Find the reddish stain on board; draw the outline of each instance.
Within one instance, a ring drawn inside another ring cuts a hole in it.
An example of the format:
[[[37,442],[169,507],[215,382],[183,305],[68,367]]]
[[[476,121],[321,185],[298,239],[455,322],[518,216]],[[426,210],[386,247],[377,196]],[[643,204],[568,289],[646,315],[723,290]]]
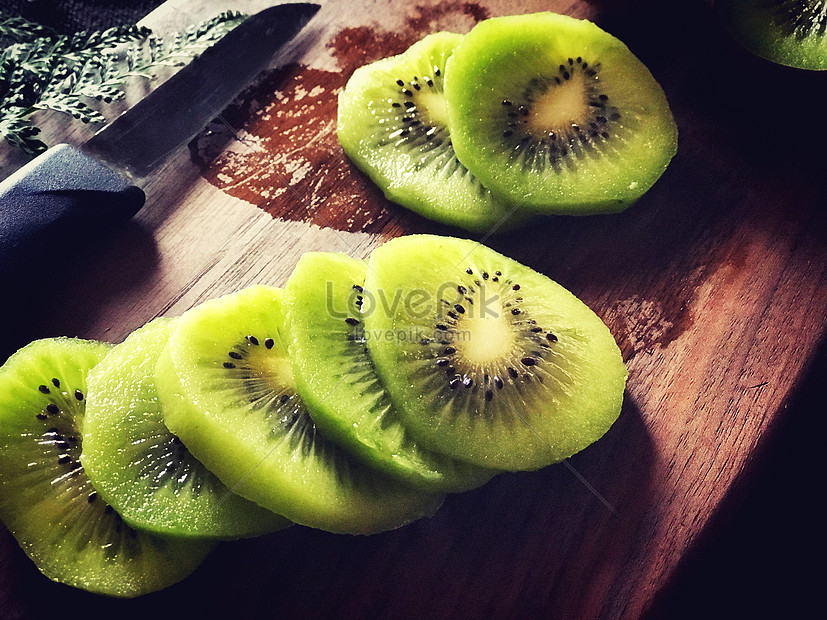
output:
[[[221,115],[226,124],[216,122],[189,146],[204,178],[223,191],[253,204],[278,218],[311,222],[320,226],[349,231],[381,232],[391,226],[400,226],[410,232],[426,229],[431,224],[385,199],[380,190],[348,161],[336,138],[337,97],[355,68],[377,59],[400,53],[427,33],[447,28],[460,16],[475,22],[487,17],[487,12],[476,3],[444,3],[435,7],[416,8],[404,27],[392,32],[362,27],[342,29],[328,45],[341,67],[338,71],[326,71],[293,64],[268,74],[248,93]]]

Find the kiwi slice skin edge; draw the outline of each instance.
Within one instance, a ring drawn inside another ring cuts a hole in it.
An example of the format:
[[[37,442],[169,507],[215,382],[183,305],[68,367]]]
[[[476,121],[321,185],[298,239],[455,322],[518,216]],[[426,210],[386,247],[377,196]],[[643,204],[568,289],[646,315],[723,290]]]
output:
[[[478,23],[464,38],[447,63],[445,84],[449,123],[456,155],[494,194],[513,197],[522,210],[544,214],[583,215],[621,211],[637,200],[660,178],[677,150],[677,128],[663,90],[645,66],[620,41],[588,21],[548,12],[493,18]]]
[[[157,318],[135,331],[122,343],[114,347],[89,374],[82,463],[97,491],[132,527],[168,536],[200,538],[230,539],[253,536],[278,530],[290,524],[287,520],[231,493],[222,483],[187,451],[184,445],[165,427],[154,381],[157,361],[178,319]]]
[[[751,52],[774,63],[806,70],[827,70],[827,3],[823,0],[717,0],[715,4],[726,25],[734,37]]]
[[[371,338],[368,342],[371,357],[408,430],[423,446],[481,466],[514,471],[536,469],[567,458],[602,437],[620,414],[627,373],[617,344],[603,321],[574,295],[545,276],[473,241],[428,235],[414,235],[392,239],[372,253],[365,289],[374,295],[411,301],[376,310],[364,318],[370,332],[404,335],[398,338]]]
[[[34,341],[14,354],[0,370],[0,518],[41,572],[51,580],[109,597],[130,598],[165,588],[189,575],[213,549],[214,543],[196,540],[179,540],[154,535],[129,527],[114,510],[99,497],[80,463],[86,391],[86,373],[110,351],[110,345],[94,341],[60,337]]]

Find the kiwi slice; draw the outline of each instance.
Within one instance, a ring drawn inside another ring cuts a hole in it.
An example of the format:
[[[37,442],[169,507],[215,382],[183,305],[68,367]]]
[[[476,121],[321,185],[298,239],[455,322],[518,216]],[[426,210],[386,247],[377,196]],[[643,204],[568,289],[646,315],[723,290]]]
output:
[[[87,390],[86,375],[111,349],[107,344],[87,340],[58,338],[35,341],[14,354],[0,370],[0,517],[25,551],[44,575],[53,580],[100,594],[121,597],[131,597],[161,589],[178,581],[193,571],[214,546],[211,542],[175,540],[132,529],[96,492],[85,472],[80,459],[83,448],[83,429]]]
[[[409,432],[426,447],[486,467],[508,470],[535,469],[568,457],[602,437],[620,413],[627,373],[618,348],[606,325],[575,296],[545,276],[490,249],[468,240],[426,235],[412,235],[391,240],[372,252],[364,290],[380,302],[364,316],[365,330],[374,335],[366,341],[376,368]]]
[[[97,491],[132,527],[167,535],[228,539],[252,536],[277,530],[290,524],[288,520],[230,492],[221,482],[190,454],[182,442],[165,427],[155,384],[155,367],[174,327],[175,319],[160,318],[150,322],[118,345],[89,373],[86,415],[84,423],[82,464]]]
[[[457,47],[447,64],[444,83],[449,123],[456,155],[492,192],[518,200],[521,207],[541,213],[578,215],[622,210],[635,201],[657,181],[677,150],[677,129],[662,89],[647,69],[623,43],[590,22],[552,13],[541,13],[488,19],[477,24]]]
[[[495,226],[499,229],[513,226],[518,220],[507,204],[493,196],[455,156],[447,116],[447,106],[443,92],[446,62],[463,36],[448,32],[437,32],[417,42],[401,55],[386,58],[356,69],[339,96],[338,109],[338,138],[350,159],[381,188],[388,199],[408,208],[427,218],[471,231],[487,231]]]
[[[259,285],[204,303],[183,314],[158,363],[156,381],[167,426],[178,435],[191,452],[236,493],[303,525],[341,533],[369,533],[389,529],[433,513],[442,501],[441,495],[424,493],[364,465],[324,437],[315,426],[297,392],[283,336],[282,289]]]
[[[752,53],[778,64],[810,70],[827,70],[827,0],[717,0],[716,5],[733,35]]]
[[[411,438],[401,423],[388,395],[375,372],[366,347],[367,334],[362,323],[362,308],[370,312],[373,302],[364,298],[363,287],[368,264],[343,254],[315,252],[303,254],[285,288],[287,314],[289,353],[297,388],[315,423],[325,435],[367,462],[426,490],[435,491],[462,491],[479,486],[490,479],[496,472],[456,461],[440,454],[421,449]]]

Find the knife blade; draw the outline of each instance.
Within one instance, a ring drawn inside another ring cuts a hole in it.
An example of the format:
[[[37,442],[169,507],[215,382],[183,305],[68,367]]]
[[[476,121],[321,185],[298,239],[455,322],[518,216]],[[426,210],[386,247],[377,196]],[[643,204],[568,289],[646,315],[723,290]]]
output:
[[[59,254],[61,261],[77,250],[76,235],[81,232],[84,237],[103,233],[128,220],[144,205],[145,195],[139,183],[180,146],[188,142],[226,107],[266,66],[280,48],[297,34],[319,9],[317,4],[297,3],[272,6],[249,17],[143,99],[94,135],[79,148],[62,144],[50,149],[21,168],[0,184],[0,281],[6,291],[23,278],[42,269]]]

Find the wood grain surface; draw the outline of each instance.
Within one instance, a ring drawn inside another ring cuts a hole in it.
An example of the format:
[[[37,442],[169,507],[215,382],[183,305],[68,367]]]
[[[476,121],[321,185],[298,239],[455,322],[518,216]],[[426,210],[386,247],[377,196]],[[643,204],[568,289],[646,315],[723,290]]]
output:
[[[43,276],[48,285],[27,292],[32,307],[18,323],[21,343],[41,336],[74,335],[117,342],[154,316],[176,316],[200,302],[254,283],[283,284],[303,251],[342,251],[360,259],[389,237],[418,231],[467,236],[418,217],[390,203],[345,158],[335,136],[336,96],[356,66],[402,50],[425,34],[443,29],[464,32],[484,17],[549,9],[592,20],[627,43],[663,85],[681,131],[678,153],[664,176],[645,197],[622,215],[544,219],[516,232],[484,238],[488,245],[549,275],[579,296],[606,321],[620,345],[630,373],[622,416],[604,438],[566,462],[536,472],[500,475],[481,489],[449,497],[435,517],[370,538],[341,536],[298,527],[257,539],[223,544],[192,577],[162,592],[127,602],[102,599],[52,583],[42,578],[5,529],[0,534],[0,616],[31,617],[77,608],[101,613],[162,612],[184,605],[190,613],[265,614],[272,617],[459,617],[639,618],[644,613],[779,420],[824,337],[827,302],[827,219],[823,181],[825,126],[813,104],[814,93],[823,92],[824,76],[783,69],[753,58],[732,42],[708,5],[687,3],[680,8],[644,2],[385,0],[328,1],[309,27],[236,102],[146,182],[148,204],[130,225]],[[174,28],[215,13],[215,2],[171,0],[145,20],[156,29]],[[266,3],[252,0],[220,4],[250,12]]]

